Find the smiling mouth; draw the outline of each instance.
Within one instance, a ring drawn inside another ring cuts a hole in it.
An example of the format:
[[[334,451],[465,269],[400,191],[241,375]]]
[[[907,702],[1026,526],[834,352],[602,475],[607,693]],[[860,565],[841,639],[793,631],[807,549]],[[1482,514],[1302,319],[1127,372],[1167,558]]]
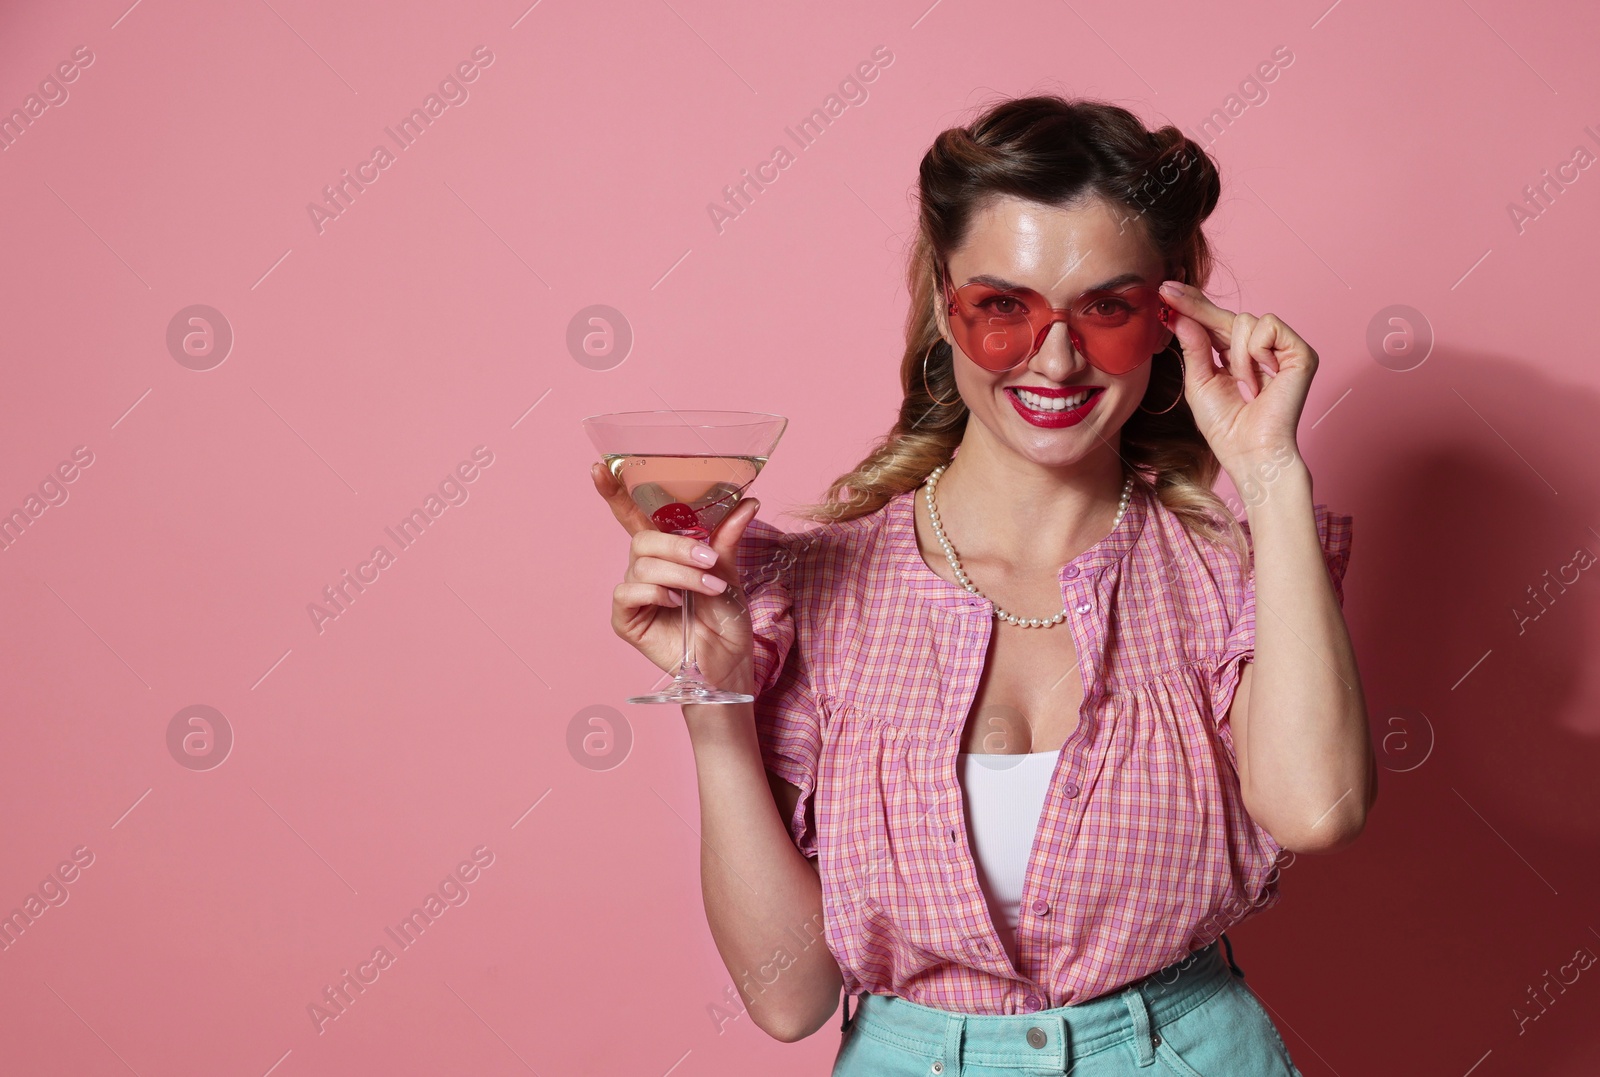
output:
[[[1069,395],[1049,396],[1043,395],[1018,387],[1008,387],[1005,391],[1012,394],[1026,407],[1030,410],[1041,412],[1064,412],[1080,406],[1096,393],[1103,391],[1103,387],[1090,386]]]

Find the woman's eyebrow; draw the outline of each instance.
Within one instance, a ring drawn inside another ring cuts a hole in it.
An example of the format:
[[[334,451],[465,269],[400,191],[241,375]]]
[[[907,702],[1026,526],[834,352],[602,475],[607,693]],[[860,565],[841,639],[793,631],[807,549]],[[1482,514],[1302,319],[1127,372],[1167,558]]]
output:
[[[1147,283],[1141,274],[1134,272],[1127,272],[1098,283],[1082,290],[1079,294],[1116,289],[1130,284]],[[987,285],[1003,291],[1036,291],[1027,286],[991,274],[980,274],[969,279],[969,283],[978,283]]]

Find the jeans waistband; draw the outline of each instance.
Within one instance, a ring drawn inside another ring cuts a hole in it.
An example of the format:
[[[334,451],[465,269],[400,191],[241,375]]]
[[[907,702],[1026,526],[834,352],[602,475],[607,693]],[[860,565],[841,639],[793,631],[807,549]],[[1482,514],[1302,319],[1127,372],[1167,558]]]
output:
[[[960,1065],[1022,1068],[1067,1073],[1076,1061],[1114,1044],[1135,1040],[1142,1056],[1150,1048],[1154,1031],[1205,1002],[1238,972],[1230,951],[1226,961],[1215,942],[1129,985],[1083,1003],[1024,1014],[998,1015],[963,1014],[927,1007],[895,996],[863,994],[848,1027],[859,1033],[946,1063],[931,1072],[960,1072]]]

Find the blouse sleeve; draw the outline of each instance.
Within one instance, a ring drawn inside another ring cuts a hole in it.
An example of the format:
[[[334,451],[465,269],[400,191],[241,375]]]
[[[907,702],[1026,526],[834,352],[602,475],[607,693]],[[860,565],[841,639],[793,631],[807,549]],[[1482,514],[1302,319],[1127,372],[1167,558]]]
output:
[[[1216,727],[1230,758],[1237,763],[1228,716],[1242,671],[1243,663],[1255,658],[1256,603],[1253,546],[1248,524],[1242,521],[1250,553],[1250,563],[1237,616],[1217,658],[1211,676],[1211,694]],[[1337,600],[1342,610],[1344,601],[1343,581],[1350,557],[1353,519],[1351,515],[1334,513],[1324,504],[1316,504],[1314,514],[1319,541]]]
[[[786,533],[757,518],[749,523],[736,549],[736,563],[749,608],[753,637],[755,718],[764,766],[801,790],[788,828],[795,845],[808,859],[817,855],[812,801],[821,742],[821,714],[801,652],[794,645],[796,635],[792,588],[795,569],[810,538],[808,533]]]

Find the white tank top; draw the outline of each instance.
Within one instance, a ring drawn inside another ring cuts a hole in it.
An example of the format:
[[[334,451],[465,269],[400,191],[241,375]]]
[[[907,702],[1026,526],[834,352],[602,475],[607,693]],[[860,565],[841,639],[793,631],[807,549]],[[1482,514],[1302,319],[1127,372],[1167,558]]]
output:
[[[1059,755],[1059,751],[1010,755],[958,753],[958,768],[977,873],[997,929],[1009,957],[1016,963],[1015,933],[1019,922],[1024,878],[1043,805]]]

